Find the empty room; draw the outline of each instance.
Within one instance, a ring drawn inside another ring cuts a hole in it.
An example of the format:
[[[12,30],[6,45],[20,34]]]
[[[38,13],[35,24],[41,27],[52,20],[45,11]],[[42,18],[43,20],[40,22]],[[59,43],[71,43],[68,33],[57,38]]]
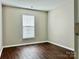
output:
[[[74,54],[75,50],[74,45],[75,47],[74,40],[74,0],[0,0],[0,59],[73,59],[75,58]]]

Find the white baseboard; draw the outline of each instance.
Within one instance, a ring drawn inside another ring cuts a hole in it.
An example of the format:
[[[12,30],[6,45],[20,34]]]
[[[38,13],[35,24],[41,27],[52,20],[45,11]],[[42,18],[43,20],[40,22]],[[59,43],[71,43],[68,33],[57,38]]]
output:
[[[49,41],[47,41],[50,43],[61,47],[72,51],[76,51],[73,49],[62,45]]]
[[[19,46],[26,45],[33,44],[42,43],[49,42],[47,41],[38,41],[40,42],[36,42],[26,43],[20,44],[12,45],[2,46],[5,48],[12,47]]]
[[[1,58],[1,54],[3,49],[4,48],[12,47],[25,45],[34,44],[43,43],[47,42],[61,47],[72,51],[76,51],[73,49],[62,45],[49,41],[40,41],[38,42],[34,42],[21,44],[12,45],[4,46],[3,47],[0,52],[0,56]]]
[[[3,50],[3,47],[0,51],[0,58]]]
[[[43,43],[47,42],[53,44],[61,47],[72,51],[76,51],[73,49],[62,45],[49,41],[38,41],[40,42],[36,42],[26,43],[13,45],[3,46],[3,48],[13,47],[18,46],[27,45],[32,44]]]

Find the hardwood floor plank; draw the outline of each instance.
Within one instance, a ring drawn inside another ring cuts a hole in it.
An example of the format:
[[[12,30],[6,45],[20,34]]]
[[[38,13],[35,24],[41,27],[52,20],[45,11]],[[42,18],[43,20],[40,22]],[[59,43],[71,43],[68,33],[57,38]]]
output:
[[[74,59],[74,52],[63,48],[57,46],[49,43],[39,43],[41,44],[36,44],[23,46],[13,47],[8,48],[4,48],[0,59]]]

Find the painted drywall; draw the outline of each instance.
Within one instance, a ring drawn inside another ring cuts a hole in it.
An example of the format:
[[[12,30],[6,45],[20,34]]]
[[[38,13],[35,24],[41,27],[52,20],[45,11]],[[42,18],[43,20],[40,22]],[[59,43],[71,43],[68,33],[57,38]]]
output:
[[[77,6],[78,4],[77,8],[78,6],[78,13],[77,18],[78,16],[76,23],[79,23],[79,0],[76,1],[78,1]]]
[[[2,46],[2,7],[1,0],[0,1],[0,54],[1,56]]]
[[[78,57],[77,58],[79,59],[79,35],[77,35],[76,42],[78,41],[76,48],[77,52],[78,56],[77,54]],[[77,5],[78,5],[77,7],[78,9],[77,13],[78,11],[78,15],[76,16],[78,16],[76,24],[77,22],[79,24],[79,4],[79,0],[76,1],[78,1]],[[79,28],[79,27],[78,25],[78,30]]]
[[[57,7],[61,4],[67,1],[65,0],[2,0],[4,5],[17,6],[22,8],[26,8],[38,10],[48,11]]]
[[[43,11],[39,11],[24,9],[14,7],[4,6],[3,7],[3,21],[4,25],[3,23],[4,31],[4,36],[3,45],[5,46],[9,45],[13,45],[27,43],[40,41],[44,41],[47,40],[47,22],[48,16],[47,18],[48,14],[48,13]],[[36,34],[35,38],[31,39],[22,40],[22,15],[25,14],[34,15],[35,17],[35,34]]]
[[[59,7],[53,10],[49,11],[48,16],[48,38],[51,42],[64,46],[69,48],[74,49],[74,0],[69,0],[69,1],[64,4],[63,4]]]

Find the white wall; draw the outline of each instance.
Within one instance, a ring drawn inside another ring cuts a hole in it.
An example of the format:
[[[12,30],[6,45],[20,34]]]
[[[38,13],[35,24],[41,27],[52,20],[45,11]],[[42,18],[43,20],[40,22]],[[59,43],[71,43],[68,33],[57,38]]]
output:
[[[73,49],[74,49],[74,0],[69,0],[69,1],[64,4],[63,4],[59,7],[58,7],[55,9],[49,12],[48,17],[48,36],[49,40],[57,44],[59,44],[66,47]]]
[[[2,9],[1,0],[0,1],[0,55],[1,55],[2,43]]]
[[[26,9],[19,8],[6,6],[3,6],[3,16],[4,30],[4,37],[3,44],[4,46],[11,45],[21,44],[33,42],[46,41],[47,39],[47,25],[48,13],[43,11],[30,10]],[[35,38],[31,39],[22,40],[22,15],[25,14],[34,15],[35,17]]]

